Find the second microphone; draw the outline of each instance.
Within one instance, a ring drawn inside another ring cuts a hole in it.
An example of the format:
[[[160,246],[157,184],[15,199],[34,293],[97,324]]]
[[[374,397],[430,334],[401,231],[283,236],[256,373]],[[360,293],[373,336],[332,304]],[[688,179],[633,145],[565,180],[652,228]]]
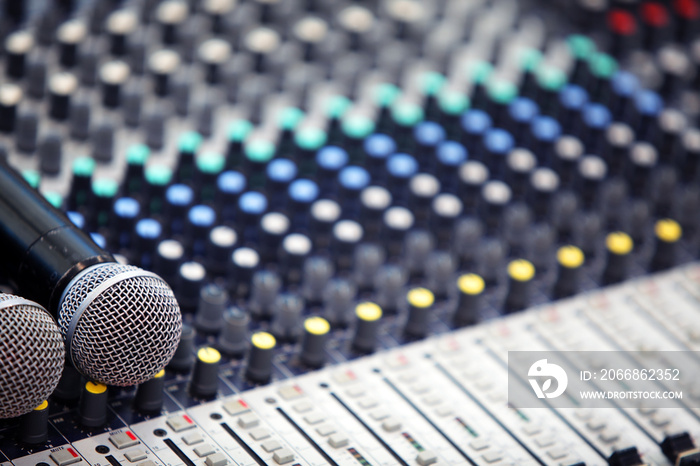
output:
[[[68,358],[77,369],[90,379],[111,385],[126,386],[138,384],[150,379],[166,365],[174,353],[181,333],[182,319],[178,304],[171,289],[165,281],[155,274],[135,267],[117,263],[111,255],[99,247],[64,215],[50,204],[4,161],[0,161],[0,241],[3,259],[0,266],[21,295],[46,307],[56,318],[65,341]]]

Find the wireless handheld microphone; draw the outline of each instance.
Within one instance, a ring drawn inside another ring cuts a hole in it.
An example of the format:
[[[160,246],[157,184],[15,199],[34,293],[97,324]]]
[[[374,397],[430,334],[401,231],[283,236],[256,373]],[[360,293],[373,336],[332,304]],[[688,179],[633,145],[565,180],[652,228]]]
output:
[[[128,386],[143,382],[151,378],[165,366],[175,352],[181,332],[182,318],[178,304],[171,289],[165,281],[157,275],[138,268],[117,263],[111,255],[99,247],[64,215],[50,204],[5,162],[0,161],[0,241],[4,256],[0,266],[21,294],[45,306],[57,320],[65,341],[68,356],[74,367],[90,379],[111,385]]]
[[[59,381],[64,365],[65,350],[61,333],[54,320],[45,309],[36,303],[14,295],[0,293],[0,419],[19,416],[30,411],[41,404],[53,392]]]

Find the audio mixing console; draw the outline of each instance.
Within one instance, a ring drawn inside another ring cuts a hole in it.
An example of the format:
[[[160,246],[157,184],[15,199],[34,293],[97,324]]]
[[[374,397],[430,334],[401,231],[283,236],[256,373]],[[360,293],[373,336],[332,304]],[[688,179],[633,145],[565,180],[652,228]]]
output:
[[[183,329],[176,352],[164,370],[137,386],[111,386],[83,376],[69,356],[56,390],[45,402],[24,416],[0,420],[0,466],[353,465],[700,465],[700,3],[696,0],[99,0],[4,0],[0,21],[0,171],[12,167],[73,223],[118,260],[158,274],[170,285],[182,311]],[[581,393],[643,392],[676,393],[671,399],[619,398],[583,399]],[[12,294],[28,285],[0,266],[0,289]],[[549,355],[523,369],[517,363],[533,352]],[[549,372],[542,386],[527,369]],[[662,376],[649,381],[646,371],[660,367]],[[552,367],[570,374],[564,384]],[[0,243],[0,265],[9,257]]]

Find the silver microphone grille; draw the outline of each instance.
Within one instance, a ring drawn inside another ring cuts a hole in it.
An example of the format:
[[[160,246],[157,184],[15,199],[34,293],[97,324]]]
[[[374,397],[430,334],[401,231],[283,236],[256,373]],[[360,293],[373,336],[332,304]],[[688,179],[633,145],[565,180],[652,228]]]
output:
[[[0,293],[0,418],[9,418],[19,416],[28,412],[40,405],[53,392],[59,381],[64,365],[65,349],[60,331],[54,320],[43,307],[36,303],[13,295]]]
[[[89,267],[76,276],[66,288],[60,302],[58,323],[65,338],[69,356],[77,369],[92,380],[111,385],[126,386],[138,384],[148,380],[164,368],[174,354],[180,338],[182,319],[179,307],[172,290],[164,280],[157,275],[132,266],[115,263],[106,263]]]

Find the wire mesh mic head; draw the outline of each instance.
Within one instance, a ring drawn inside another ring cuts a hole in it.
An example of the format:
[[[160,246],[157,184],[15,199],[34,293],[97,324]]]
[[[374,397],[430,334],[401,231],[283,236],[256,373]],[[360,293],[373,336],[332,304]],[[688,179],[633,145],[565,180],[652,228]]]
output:
[[[9,418],[19,416],[28,412],[40,405],[53,392],[59,381],[64,365],[65,349],[60,331],[54,320],[43,307],[36,303],[13,295],[0,293],[0,418]]]
[[[77,369],[90,379],[110,385],[127,386],[138,384],[148,380],[164,368],[174,354],[180,338],[182,319],[179,307],[172,290],[164,280],[155,274],[135,267],[116,263],[107,263],[90,266],[77,275],[66,288],[60,301],[58,322],[65,339],[69,356]]]

